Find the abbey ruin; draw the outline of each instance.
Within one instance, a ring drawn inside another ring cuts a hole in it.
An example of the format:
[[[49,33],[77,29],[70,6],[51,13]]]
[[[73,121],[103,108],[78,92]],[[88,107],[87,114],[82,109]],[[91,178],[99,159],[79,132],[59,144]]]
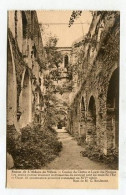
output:
[[[57,86],[57,84],[67,89],[60,94],[55,87],[55,94],[60,96],[61,99],[67,103],[67,112],[65,116],[65,128],[72,136],[84,137],[87,145],[93,148],[97,147],[102,154],[107,155],[113,151],[118,157],[119,137],[119,65],[120,19],[119,11],[95,11],[93,15],[89,30],[86,36],[79,41],[73,43],[72,47],[57,47],[56,51],[59,51],[63,57],[60,67],[55,67],[60,71],[60,75],[57,80],[54,79],[53,85]],[[47,64],[47,55],[45,47],[43,45],[42,34],[38,20],[36,11],[8,11],[8,40],[7,51],[8,55],[7,68],[7,76],[8,80],[7,93],[7,131],[12,135],[16,130],[21,135],[21,129],[33,123],[44,125],[47,112],[47,107],[46,105],[48,88],[45,83],[47,82],[48,74],[47,67],[51,64]],[[63,105],[59,107],[61,109]]]

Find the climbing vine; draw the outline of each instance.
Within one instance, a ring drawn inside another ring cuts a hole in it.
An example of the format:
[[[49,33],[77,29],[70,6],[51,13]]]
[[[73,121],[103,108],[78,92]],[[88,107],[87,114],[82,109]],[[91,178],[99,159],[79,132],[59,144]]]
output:
[[[102,60],[104,64],[113,63],[113,61],[118,60],[119,58],[119,22],[120,24],[119,12],[115,11],[99,11],[95,12],[92,12],[93,17],[92,22],[90,26],[89,32],[86,34],[84,39],[79,42],[75,43],[73,47],[73,56],[74,60],[73,60],[71,72],[72,72],[72,77],[75,78],[75,74],[77,78],[77,82],[80,83],[84,81],[86,74],[87,76],[89,71],[90,72],[92,68],[96,68],[92,65],[97,61],[98,57]],[[70,18],[70,26],[73,24],[75,19],[80,16],[82,12],[77,12],[73,11]],[[99,18],[97,22],[98,23],[94,23],[96,17],[98,17]],[[94,32],[91,36],[91,29],[94,28]]]

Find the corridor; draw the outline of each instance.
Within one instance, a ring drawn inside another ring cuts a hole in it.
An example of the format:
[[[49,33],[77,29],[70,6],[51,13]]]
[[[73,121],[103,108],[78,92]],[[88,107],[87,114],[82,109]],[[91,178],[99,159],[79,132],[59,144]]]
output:
[[[63,145],[63,149],[62,150],[57,158],[46,166],[45,165],[44,169],[63,169],[61,170],[67,169],[71,169],[78,170],[76,169],[89,170],[105,170],[113,169],[113,167],[109,167],[111,166],[100,162],[96,162],[91,160],[86,157],[84,157],[81,155],[81,151],[82,151],[85,149],[83,148],[77,144],[77,142],[70,134],[69,135],[65,129],[57,129],[59,141],[61,141]]]

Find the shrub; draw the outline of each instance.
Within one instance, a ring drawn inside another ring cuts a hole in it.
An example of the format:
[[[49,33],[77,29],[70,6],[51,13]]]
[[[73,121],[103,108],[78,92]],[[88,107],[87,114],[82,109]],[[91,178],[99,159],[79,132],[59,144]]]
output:
[[[84,134],[83,133],[80,137],[78,133],[77,132],[74,136],[77,141],[77,144],[83,147],[85,146],[86,142],[86,135]]]
[[[56,138],[56,133],[49,129],[43,129],[40,124],[35,126],[27,126],[21,130],[21,133],[20,140],[17,145],[17,141],[13,140],[12,141],[16,147],[12,147],[14,148],[10,150],[12,155],[14,159],[15,168],[20,169],[39,169],[47,163],[54,159],[59,153],[61,151],[62,147],[62,143],[58,141],[57,136]]]
[[[13,125],[8,125],[7,128],[7,152],[10,154],[14,154],[15,151],[18,146],[18,144],[20,141],[20,133],[17,132],[15,126]]]
[[[116,150],[115,152],[115,149],[110,150],[107,155],[104,155],[102,151],[100,150],[98,146],[90,145],[87,144],[84,151],[81,151],[82,156],[84,157],[88,157],[89,159],[97,161],[107,163],[105,164],[113,163],[118,164],[118,155]]]

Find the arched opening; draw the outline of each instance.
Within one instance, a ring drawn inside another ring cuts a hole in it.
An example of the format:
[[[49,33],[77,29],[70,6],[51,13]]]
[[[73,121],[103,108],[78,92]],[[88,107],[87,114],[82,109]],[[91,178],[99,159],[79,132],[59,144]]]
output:
[[[96,109],[95,100],[93,96],[91,96],[89,103],[88,111],[87,120],[87,128],[86,141],[90,144],[94,144],[98,143],[96,141],[97,136],[96,138]]]
[[[11,44],[9,43],[9,39],[8,41],[8,45],[7,49],[8,49],[7,53],[8,53],[7,59],[8,63],[7,76],[8,80],[7,85],[7,113],[8,114],[7,121],[9,125],[12,125],[16,123],[17,119],[17,90],[16,75],[15,66],[13,57]]]
[[[65,55],[64,60],[64,67],[67,68],[69,63],[69,60],[68,55]]]
[[[33,41],[34,35],[34,11],[31,11],[31,38]]]
[[[22,16],[23,30],[23,38],[26,39],[27,35],[27,21],[26,16],[24,11],[22,11]]]
[[[23,47],[22,45],[23,53],[24,57],[27,57],[28,53],[27,42],[27,25],[28,27],[26,15],[24,11],[22,11],[22,25],[23,39]]]
[[[41,123],[41,111],[40,113],[41,108],[42,108],[40,104],[41,104],[41,93],[40,88],[36,88],[34,94],[34,99],[33,103],[34,111],[34,122],[37,123]]]
[[[118,149],[119,140],[119,69],[116,69],[113,73],[109,82],[107,97],[107,139],[108,147],[109,149],[114,148]]]
[[[30,123],[32,119],[32,107],[31,100],[32,96],[31,91],[31,83],[28,70],[26,70],[24,77],[22,89],[20,101],[20,108],[21,112],[20,123],[22,127],[23,127]]]
[[[80,134],[82,135],[86,135],[86,128],[85,115],[85,106],[84,97],[82,96],[80,108],[81,113],[80,111]]]

